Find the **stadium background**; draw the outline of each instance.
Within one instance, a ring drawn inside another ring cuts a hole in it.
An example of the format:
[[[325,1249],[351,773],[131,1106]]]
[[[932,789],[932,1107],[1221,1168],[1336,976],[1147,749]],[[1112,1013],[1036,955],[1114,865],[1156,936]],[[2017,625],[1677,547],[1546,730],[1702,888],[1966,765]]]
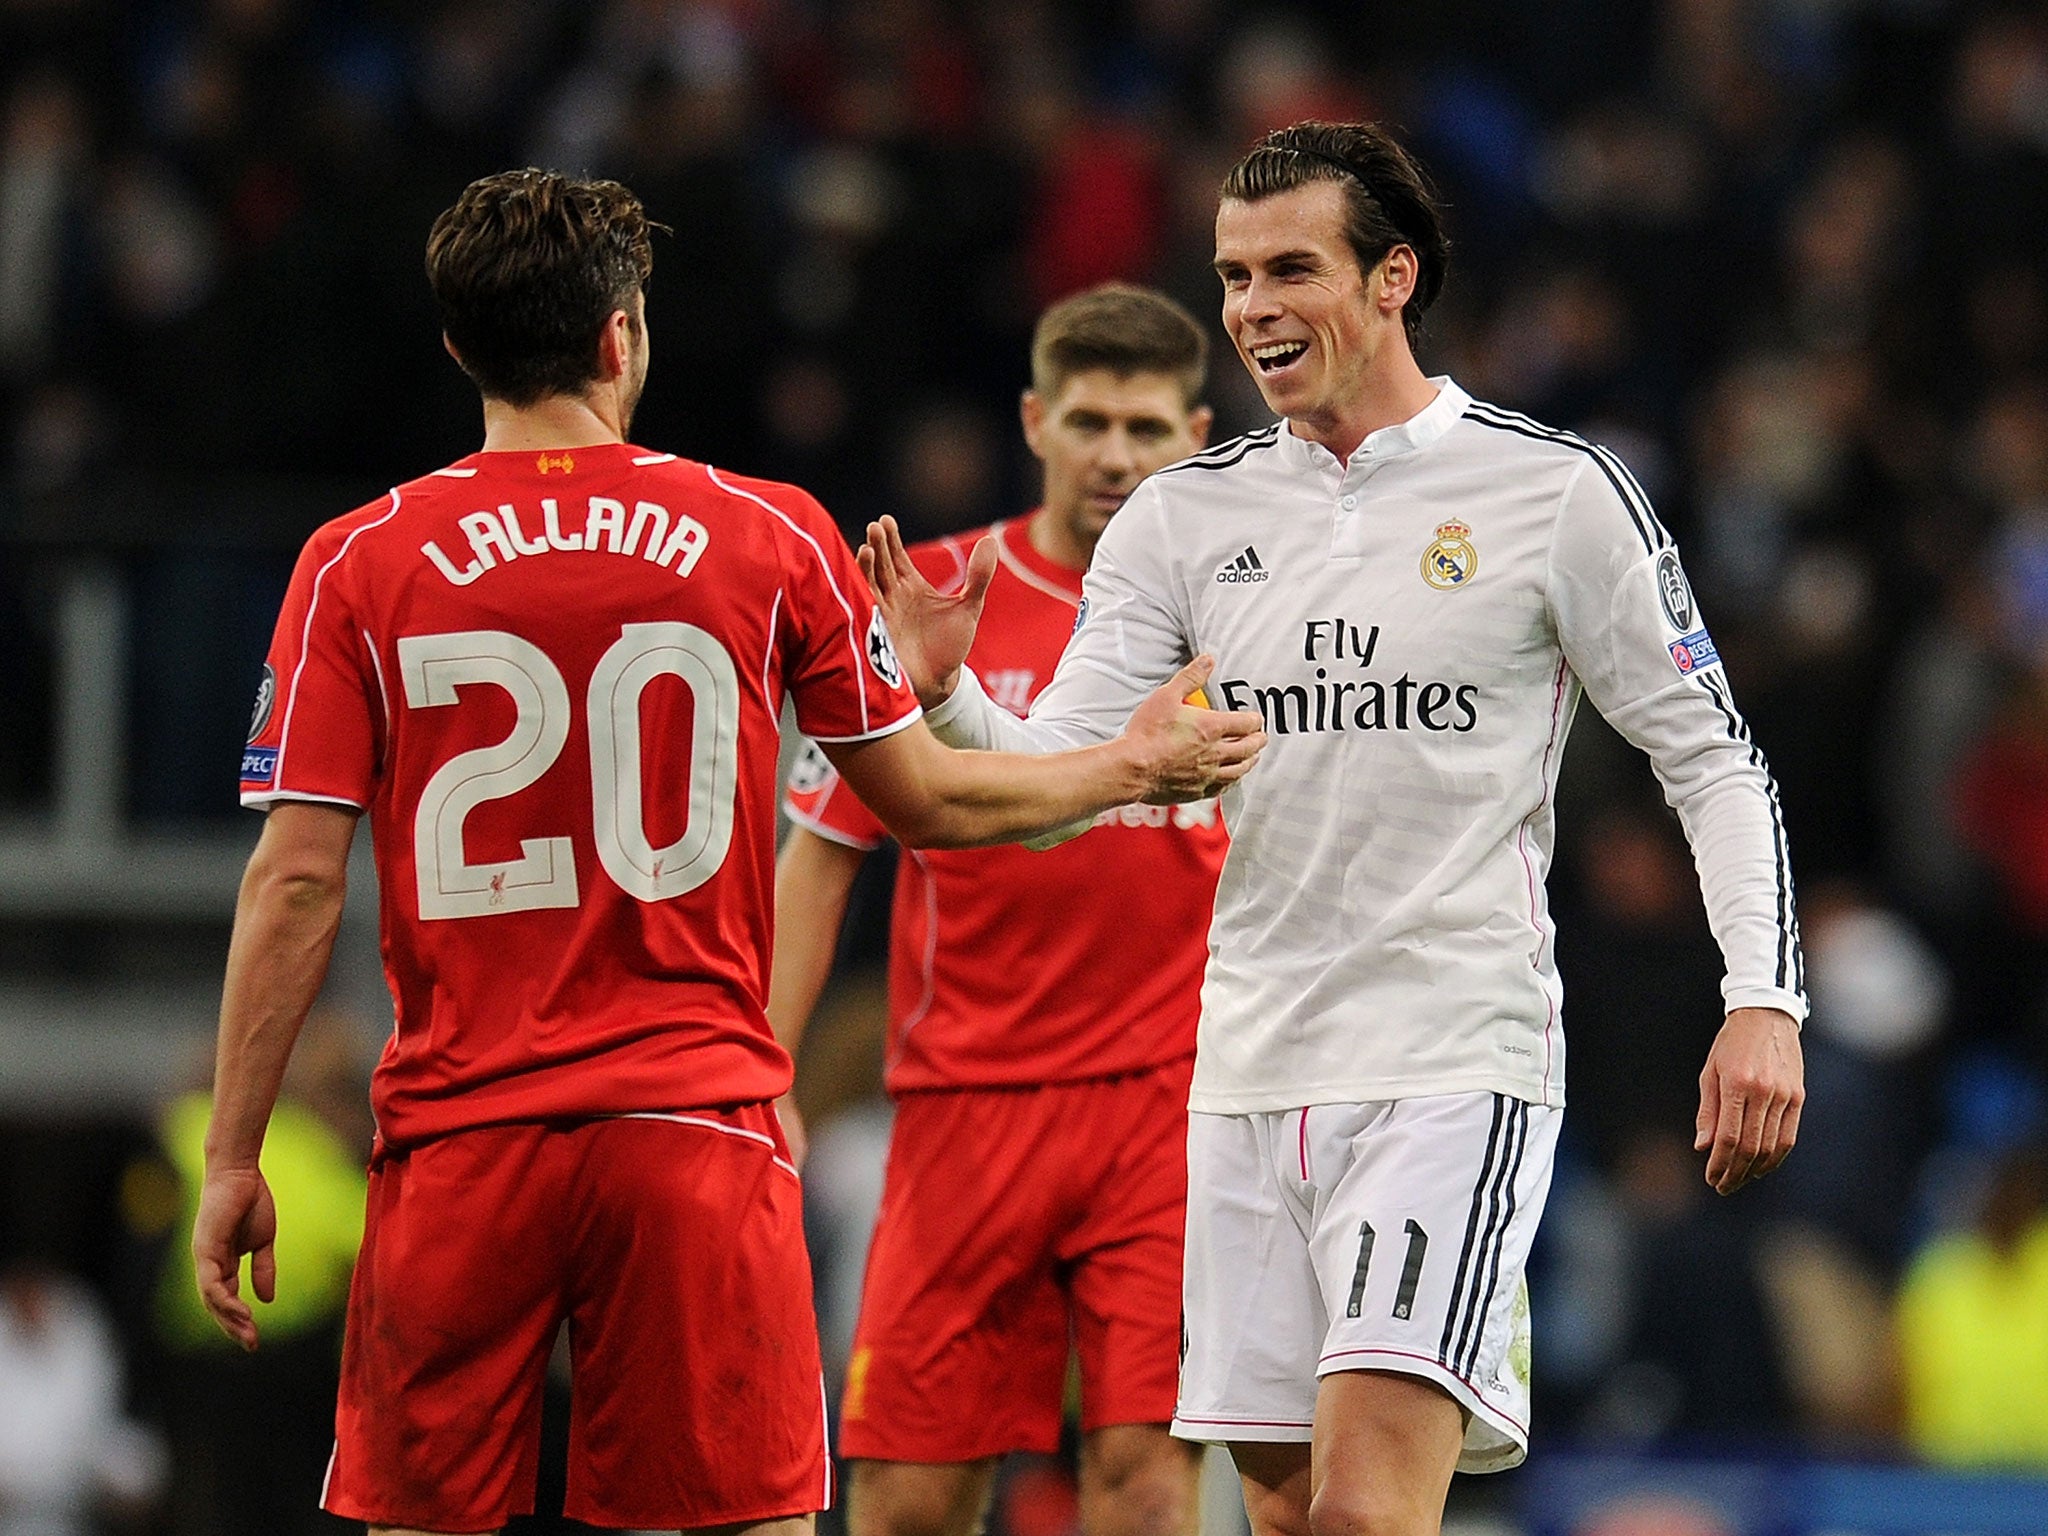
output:
[[[1688,1149],[1695,1074],[1716,1020],[1716,962],[1675,830],[1641,764],[1583,712],[1562,787],[1558,897],[1575,1104],[1537,1275],[1540,1447],[1530,1471],[1460,1494],[1458,1519],[1526,1530],[1924,1529],[1914,1498],[1933,1497],[1947,1529],[2042,1529],[2043,1485],[1917,1483],[1890,1467],[1997,1462],[2048,1471],[2048,1185],[2040,1159],[2048,1052],[2048,7],[1917,0],[1458,0],[1390,7],[1171,0],[434,0],[0,0],[0,1269],[0,1530],[218,1531],[266,1468],[320,1459],[327,1289],[282,1366],[251,1366],[182,1331],[159,1270],[180,1243],[174,1096],[200,1085],[233,891],[255,822],[233,806],[233,768],[270,624],[297,544],[318,522],[476,445],[474,395],[440,351],[419,257],[430,219],[471,176],[521,162],[620,176],[667,225],[649,298],[656,356],[636,439],[813,488],[851,532],[885,509],[923,536],[1027,507],[1032,478],[1014,421],[1031,319],[1047,300],[1111,276],[1158,283],[1210,318],[1209,223],[1221,171],[1259,131],[1308,115],[1400,124],[1443,186],[1456,250],[1423,359],[1482,396],[1616,446],[1675,529],[1739,695],[1782,784],[1810,956],[1809,1109],[1798,1154],[1770,1184],[1724,1205],[1703,1193]],[[887,880],[872,868],[801,1090],[818,1135],[811,1177],[828,1337],[843,1332],[880,1132],[872,1055]],[[311,1113],[311,1162],[361,1137],[361,1058],[388,1026],[362,872],[331,990],[336,1013],[293,1091]],[[71,1319],[81,1380],[121,1368],[119,1434],[75,1432],[22,1317]],[[1024,1468],[998,1514],[1007,1530],[1054,1536],[1072,1515],[1056,1468]],[[1213,371],[1221,437],[1266,419],[1227,351]],[[74,1524],[16,1525],[51,1483],[92,1490]],[[1902,1364],[1953,1376],[1924,1414],[1906,1414]],[[1842,1466],[1864,1503],[1827,1504]],[[1658,1491],[1613,1502],[1643,1467]],[[1992,1239],[2033,1257],[1990,1265]]]

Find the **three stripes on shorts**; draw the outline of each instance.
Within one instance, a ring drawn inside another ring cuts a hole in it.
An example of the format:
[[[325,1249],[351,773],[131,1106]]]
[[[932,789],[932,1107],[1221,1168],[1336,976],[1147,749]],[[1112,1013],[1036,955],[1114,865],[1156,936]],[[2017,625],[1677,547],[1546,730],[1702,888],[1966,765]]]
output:
[[[1487,1315],[1497,1292],[1502,1251],[1516,1205],[1516,1186],[1528,1137],[1528,1103],[1496,1093],[1487,1149],[1475,1187],[1437,1359],[1440,1364],[1461,1378],[1469,1378],[1476,1369]],[[1429,1243],[1428,1233],[1411,1218],[1403,1224],[1408,1243],[1391,1315],[1404,1321],[1410,1317]],[[1377,1235],[1370,1222],[1361,1222],[1359,1246],[1345,1316],[1359,1318]]]

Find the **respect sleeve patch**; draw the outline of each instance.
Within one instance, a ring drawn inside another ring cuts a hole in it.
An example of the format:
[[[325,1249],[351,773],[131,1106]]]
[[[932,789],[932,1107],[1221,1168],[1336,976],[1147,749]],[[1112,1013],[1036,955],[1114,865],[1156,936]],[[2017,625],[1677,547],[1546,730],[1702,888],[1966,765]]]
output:
[[[1687,675],[1706,667],[1718,665],[1720,661],[1716,647],[1707,630],[1701,629],[1670,643],[1669,653],[1679,674]]]

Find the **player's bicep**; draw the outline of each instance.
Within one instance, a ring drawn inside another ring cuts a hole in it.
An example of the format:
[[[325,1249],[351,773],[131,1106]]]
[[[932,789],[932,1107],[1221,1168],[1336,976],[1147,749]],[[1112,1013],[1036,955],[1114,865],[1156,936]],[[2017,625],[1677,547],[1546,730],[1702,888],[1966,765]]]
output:
[[[828,837],[799,824],[792,825],[776,861],[776,887],[778,904],[815,922],[821,921],[835,929],[848,894],[868,851]]]
[[[1600,462],[1589,457],[1577,470],[1563,500],[1550,561],[1550,603],[1560,645],[1593,705],[1627,733],[1617,716],[1683,682],[1695,671],[1718,662],[1685,575],[1678,550],[1632,482],[1602,472]]]
[[[893,835],[905,843],[916,845],[932,823],[942,800],[943,756],[952,750],[940,744],[921,721],[887,735],[849,741],[823,741],[818,744],[853,792]]]
[[[349,852],[360,814],[352,808],[308,801],[281,800],[270,806],[249,870],[265,884],[286,888],[300,887],[322,891],[337,889],[345,883]]]
[[[1585,637],[1567,653],[1593,704],[1624,738],[1649,755],[1667,789],[1678,795],[1712,778],[1745,766],[1747,731],[1734,707],[1719,655],[1688,585],[1676,546],[1668,546],[1633,563],[1616,578],[1598,634]]]

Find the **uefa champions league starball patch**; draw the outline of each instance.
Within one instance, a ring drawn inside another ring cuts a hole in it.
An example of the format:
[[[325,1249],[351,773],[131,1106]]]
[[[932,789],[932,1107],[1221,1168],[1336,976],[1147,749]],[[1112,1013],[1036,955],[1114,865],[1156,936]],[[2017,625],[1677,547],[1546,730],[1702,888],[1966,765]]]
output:
[[[267,662],[263,667],[262,675],[255,698],[247,740],[252,744],[268,724],[274,709],[277,688],[275,671]]]
[[[265,663],[254,703],[247,742],[242,757],[239,777],[243,791],[268,790],[274,786],[279,749],[275,747],[259,748],[253,744],[271,722],[277,695],[277,683],[274,668]]]
[[[901,667],[881,611],[877,609],[871,618],[866,641],[866,655],[873,670],[892,689],[901,686],[903,679]]]
[[[1424,552],[1421,563],[1421,575],[1430,585],[1441,590],[1453,590],[1467,584],[1477,571],[1478,555],[1470,537],[1472,529],[1463,523],[1453,521],[1437,526],[1432,542]]]

